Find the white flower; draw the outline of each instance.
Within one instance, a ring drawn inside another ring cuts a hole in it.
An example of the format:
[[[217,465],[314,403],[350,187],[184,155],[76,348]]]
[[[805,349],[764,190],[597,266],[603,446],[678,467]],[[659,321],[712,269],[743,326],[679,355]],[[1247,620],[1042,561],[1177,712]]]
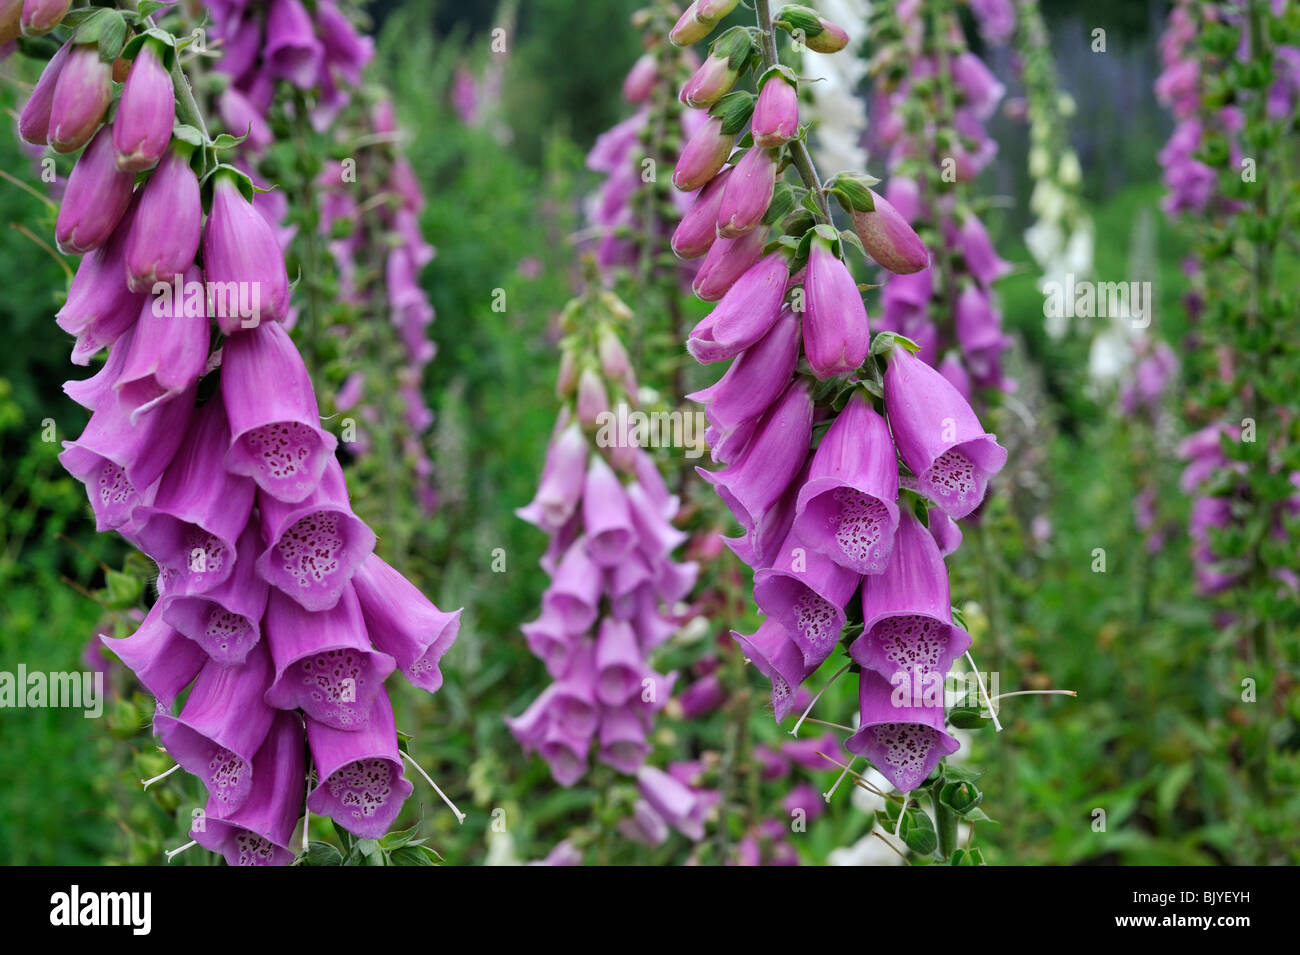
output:
[[[906,853],[907,849],[890,834],[877,828],[879,836],[869,833],[851,846],[837,849],[830,852],[827,858],[827,864],[835,866],[882,866],[901,865],[904,861],[903,857],[889,846],[896,846],[901,852]],[[882,838],[889,843],[881,842]]]

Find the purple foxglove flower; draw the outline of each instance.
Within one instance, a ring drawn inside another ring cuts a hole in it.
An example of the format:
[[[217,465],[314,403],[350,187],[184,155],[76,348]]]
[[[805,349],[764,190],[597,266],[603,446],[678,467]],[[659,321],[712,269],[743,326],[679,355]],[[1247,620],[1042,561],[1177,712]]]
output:
[[[300,708],[311,718],[340,730],[358,730],[367,727],[374,697],[385,692],[383,682],[395,668],[394,658],[371,647],[356,594],[349,584],[332,609],[315,612],[305,610],[297,602],[273,590],[269,595],[264,628],[276,674],[265,692],[266,703],[281,709]]]
[[[196,412],[183,440],[164,473],[151,506],[141,509],[135,516],[140,526],[136,536],[140,547],[157,562],[170,587],[189,593],[205,593],[229,578],[237,557],[237,543],[253,509],[254,487],[248,479],[229,473],[220,465],[229,434],[224,409],[215,396]]]
[[[813,240],[804,281],[805,307],[802,322],[805,354],[817,378],[822,380],[854,371],[865,361],[869,347],[870,333],[866,308],[856,283],[846,265],[834,253],[827,242],[819,237]]]
[[[592,455],[585,480],[582,507],[587,552],[594,562],[601,567],[616,566],[636,543],[631,514],[622,482],[599,455]]]
[[[1001,318],[991,303],[988,293],[973,283],[967,283],[959,295],[955,307],[954,322],[957,339],[964,353],[972,355],[991,350],[999,352],[1007,347],[1007,340],[1001,329]]]
[[[61,47],[45,66],[20,115],[18,128],[21,138],[29,144],[42,146],[47,145],[52,105],[58,78],[73,48],[69,41]]]
[[[111,347],[107,359],[96,374],[86,379],[66,381],[62,387],[65,394],[84,408],[93,412],[106,397],[114,393],[114,388],[126,363],[135,332],[133,328],[127,330]]]
[[[601,623],[595,649],[595,665],[597,673],[594,690],[595,696],[603,705],[614,707],[621,706],[634,699],[640,689],[643,675],[647,672],[644,659],[632,628],[627,622],[606,617]]]
[[[926,318],[933,289],[933,272],[928,268],[912,274],[894,275],[887,277],[882,295],[883,318],[879,330],[895,331],[910,336],[909,331]]]
[[[69,359],[75,364],[85,366],[98,351],[114,342],[134,326],[145,301],[145,297],[130,291],[123,278],[125,242],[136,205],[134,199],[123,216],[115,233],[107,243],[83,257],[63,305],[56,314],[56,325],[77,339]]]
[[[888,680],[871,670],[863,670],[860,675],[859,691],[860,729],[843,744],[848,751],[865,758],[900,791],[910,791],[924,782],[942,758],[957,751],[960,743],[945,731],[944,708],[941,701],[937,706],[914,705],[897,707],[893,698],[894,690]]]
[[[728,167],[710,179],[697,195],[690,209],[682,218],[674,232],[671,241],[672,249],[677,256],[684,259],[694,259],[706,254],[717,238],[716,222],[723,194],[734,167]]]
[[[51,102],[48,129],[48,143],[58,153],[69,153],[78,149],[89,141],[99,127],[112,96],[112,64],[101,62],[97,44],[76,44],[59,70]]]
[[[585,633],[596,620],[602,591],[602,576],[599,568],[589,557],[585,540],[579,537],[568,549],[556,570],[551,584],[543,598],[543,607],[561,619],[567,633]]]
[[[205,275],[210,289],[221,288],[223,297],[209,303],[209,312],[215,313],[222,332],[230,336],[240,329],[284,320],[290,305],[287,275],[282,252],[274,230],[244,197],[235,181],[227,175],[217,175],[211,208],[203,234],[203,258]],[[232,307],[237,296],[241,308]],[[276,380],[268,376],[262,383]],[[252,309],[241,307],[251,303]],[[281,3],[293,0],[276,0]]]
[[[117,656],[165,709],[169,710],[177,697],[196,677],[208,659],[199,646],[185,637],[163,619],[163,605],[160,600],[151,609],[135,632],[120,640],[101,635],[100,641]]]
[[[968,403],[971,399],[972,391],[972,383],[970,377],[960,358],[954,353],[949,352],[937,368],[940,373],[958,392]]]
[[[765,613],[783,626],[809,666],[818,667],[833,651],[846,621],[844,608],[858,586],[860,575],[835,563],[823,554],[804,546],[801,540],[790,533],[782,545],[774,566],[759,570],[754,577],[754,601]]]
[[[741,451],[752,432],[751,427],[781,394],[791,379],[797,363],[799,339],[799,324],[793,312],[787,308],[781,310],[775,323],[763,338],[742,352],[714,385],[687,396],[691,400],[704,403],[707,420],[718,434],[710,441],[715,461],[725,462]],[[733,445],[729,439],[742,430],[741,439]]]
[[[572,666],[564,678],[555,684],[556,692],[550,711],[552,721],[572,740],[589,740],[598,728],[600,710],[595,694],[595,685],[597,677],[594,643],[586,639],[576,650]]]
[[[696,468],[702,477],[712,485],[741,524],[751,533],[762,524],[764,517],[789,486],[791,481],[804,464],[811,436],[812,406],[809,388],[806,382],[797,379],[764,416],[746,450],[736,462],[715,473]]]
[[[56,222],[56,240],[61,251],[69,255],[86,253],[102,245],[118,225],[132,200],[134,175],[117,170],[109,130],[105,127],[94,137],[69,176]]]
[[[779,556],[779,549],[788,535],[793,524],[798,494],[808,476],[810,461],[806,461],[794,479],[753,529],[738,538],[721,538],[722,542],[752,569],[757,570],[772,566]]]
[[[221,94],[217,103],[217,109],[223,123],[231,134],[237,137],[247,137],[244,141],[244,146],[255,154],[262,152],[274,142],[274,135],[262,114],[241,92],[232,86],[228,86]]]
[[[116,529],[129,533],[135,510],[153,499],[154,486],[167,467],[185,434],[192,411],[195,389],[193,385],[184,393],[143,415],[134,424],[130,418],[130,409],[116,397],[106,397],[93,414],[81,436],[74,442],[65,442],[59,460],[70,474],[85,485],[96,520],[96,529],[101,532]]]
[[[989,479],[1005,465],[1007,453],[996,441],[996,437],[984,431],[971,407],[943,376],[902,347],[893,347],[888,354],[888,364],[884,378],[885,405],[892,434],[902,460],[917,478],[918,491],[937,503],[953,520],[968,516],[983,500]]]
[[[131,410],[132,419],[171,399],[198,381],[206,365],[210,334],[208,318],[200,309],[185,309],[182,297],[173,294],[147,298],[129,339],[119,339],[109,357],[121,350],[123,362],[112,387]],[[200,272],[192,265],[184,275],[184,284],[200,282]]]
[[[268,731],[264,742],[251,763],[252,785],[242,805],[232,812],[210,799],[204,826],[191,828],[190,836],[207,849],[222,853],[228,865],[255,866],[288,865],[295,856],[289,845],[301,808],[305,763],[301,720],[296,713],[279,713]]]
[[[325,50],[326,59],[329,65],[337,67],[347,80],[354,85],[361,85],[361,70],[373,59],[374,43],[372,38],[359,33],[348,18],[338,8],[332,0],[322,0],[315,8],[315,23]]]
[[[898,468],[893,442],[886,421],[871,407],[862,392],[856,391],[825,435],[812,460],[808,482],[800,488],[792,532],[808,546],[860,575],[879,574],[885,569],[894,545],[894,533],[898,523]]]
[[[934,537],[923,527],[909,508],[904,508],[899,525],[893,556],[884,573],[863,580],[862,598],[864,631],[849,647],[850,656],[863,667],[873,669],[887,679],[894,679],[897,673],[942,681],[955,659],[970,647],[971,637],[953,624],[947,570]]]
[[[640,553],[633,551],[625,559],[607,571],[607,594],[610,599],[611,611],[615,617],[621,620],[633,619],[639,609],[642,588],[646,586],[654,587],[655,574],[646,558]]]
[[[404,776],[392,706],[386,693],[380,691],[374,698],[365,728],[341,730],[307,717],[306,723],[307,738],[319,783],[307,796],[307,808],[315,814],[326,816],[359,838],[378,839],[388,831],[413,787]]]
[[[261,638],[260,622],[265,612],[269,588],[256,572],[255,561],[261,546],[257,524],[250,522],[239,537],[234,552],[226,555],[228,564],[233,559],[234,566],[224,580],[200,594],[188,588],[168,591],[161,601],[166,622],[203,649],[213,659],[228,666],[244,663],[250,650]]]
[[[251,477],[267,494],[286,502],[304,501],[315,490],[336,447],[338,439],[320,427],[319,412],[308,371],[287,332],[277,323],[264,323],[258,327],[232,335],[224,342],[221,383],[232,435],[224,466],[234,473]]]
[[[715,711],[726,702],[727,693],[716,674],[709,674],[692,683],[680,695],[678,699],[684,719],[695,719]]]
[[[584,367],[578,378],[576,408],[578,421],[589,427],[596,426],[602,413],[609,411],[609,399],[605,385],[594,367]]]
[[[504,721],[524,751],[535,751],[541,746],[551,722],[552,710],[558,694],[558,684],[553,683],[545,688],[523,713],[516,717],[505,717]]]
[[[71,6],[71,0],[25,0],[22,4],[21,27],[22,34],[29,37],[42,35],[51,31],[61,22]]]
[[[333,608],[342,596],[352,591],[348,584],[357,569],[373,552],[375,536],[372,530],[352,512],[342,468],[336,459],[331,456],[316,490],[301,502],[287,503],[263,493],[257,496],[263,538],[267,546],[257,560],[258,571],[271,585],[290,597],[308,611],[321,611]]]
[[[653,53],[645,53],[633,65],[626,76],[621,90],[623,98],[629,103],[640,103],[648,98],[658,77],[658,69],[657,60]]]
[[[918,187],[915,180],[907,176],[892,176],[886,189],[884,198],[899,216],[907,223],[914,223],[921,215],[921,204]]]
[[[826,802],[821,793],[808,783],[804,782],[794,785],[782,800],[781,805],[787,816],[792,816],[797,811],[801,810],[809,821],[815,819],[824,813],[827,807]]]
[[[690,192],[705,186],[722,170],[732,150],[735,136],[723,132],[723,117],[712,117],[685,144],[676,164],[672,177],[673,184],[681,191]]]
[[[538,620],[522,624],[520,628],[524,634],[530,651],[544,662],[549,674],[555,679],[561,679],[571,664],[575,647],[576,637],[566,632],[561,619],[555,614],[549,611],[544,611]]]
[[[791,763],[813,771],[823,770],[827,768],[827,760],[818,752],[830,755],[836,751],[837,741],[834,734],[829,733],[822,737],[810,737],[791,740],[784,743],[781,752]]]
[[[548,448],[545,465],[536,495],[528,505],[515,511],[516,516],[549,533],[555,532],[573,516],[582,494],[588,448],[581,429],[576,422],[564,427],[562,418]]]
[[[156,283],[169,283],[192,267],[199,246],[202,221],[202,208],[199,184],[189,162],[189,149],[172,150],[154,170],[144,188],[132,221],[125,251],[127,281],[133,291],[142,292],[153,290]]]
[[[315,28],[310,15],[298,0],[271,0],[266,23],[266,37],[263,55],[272,76],[287,79],[300,88],[310,88],[316,85],[324,58],[324,48],[315,35]]]
[[[754,141],[758,147],[771,148],[783,145],[794,137],[798,130],[798,88],[783,74],[778,72],[768,77],[763,81],[751,120],[751,129]]]
[[[666,605],[672,605],[686,598],[695,584],[699,571],[699,564],[694,561],[684,562],[664,561],[659,566],[655,581],[655,592]]]
[[[697,297],[705,301],[716,301],[722,298],[736,281],[763,258],[763,252],[767,239],[767,231],[755,229],[735,239],[718,238],[710,247],[693,280],[692,287]]]
[[[1005,88],[997,79],[979,57],[969,51],[964,51],[955,58],[952,65],[953,80],[965,95],[976,115],[981,120],[987,120],[995,111],[1005,92]]]
[[[975,215],[967,215],[962,221],[958,234],[958,244],[971,274],[986,288],[1010,272],[1012,267],[997,255],[987,231],[981,221]]]
[[[256,780],[252,762],[272,726],[275,712],[262,698],[271,674],[270,658],[264,643],[258,643],[241,666],[228,666],[210,660],[203,666],[178,717],[159,715],[155,720],[155,729],[165,750],[188,772],[204,781],[214,815],[227,816],[240,808],[247,800]],[[298,783],[301,788],[302,774],[300,769]]]
[[[817,669],[805,661],[804,655],[791,639],[789,634],[779,622],[769,616],[753,635],[744,635],[732,630],[732,636],[741,647],[744,654],[772,684],[772,704],[777,722],[783,721],[795,705],[797,687]]]
[[[777,161],[773,152],[761,147],[753,147],[735,164],[733,173],[728,179],[717,213],[717,229],[719,237],[732,238],[745,234],[760,225],[772,200],[776,179]]]
[[[571,735],[559,724],[553,723],[548,726],[544,737],[538,749],[539,754],[547,763],[556,782],[567,788],[577,783],[587,769],[587,752],[590,746],[590,736],[579,737]]]
[[[929,514],[929,531],[939,549],[941,555],[945,557],[953,553],[960,547],[963,535],[959,525],[940,509],[930,509]]]
[[[123,86],[123,90],[112,128],[112,136],[118,168],[133,173],[152,168],[166,153],[175,121],[175,99],[171,77],[164,65],[160,44],[148,39],[141,47]]]
[[[412,684],[431,693],[439,689],[444,681],[438,664],[458,635],[461,611],[443,612],[422,594],[407,578],[376,555],[372,554],[358,567],[352,580],[370,639],[376,649],[393,657],[398,667]]]
[[[690,788],[661,770],[651,766],[642,766],[637,772],[637,781],[643,798],[665,821],[692,840],[699,841],[704,837],[704,822],[708,807],[706,800]]]
[[[658,603],[650,587],[641,587],[640,592],[640,604],[633,622],[643,654],[648,654],[676,633],[679,627],[659,612]],[[676,675],[670,673],[664,680],[666,685],[659,697],[661,707],[666,702]]]
[[[634,707],[605,708],[602,714],[598,740],[598,760],[627,775],[634,775],[644,763],[651,748],[647,740],[648,722],[642,710]]]
[[[619,822],[618,833],[633,842],[654,847],[663,845],[668,839],[670,831],[666,822],[644,799],[638,799],[633,808],[633,815]]]
[[[760,340],[773,326],[780,314],[789,275],[789,261],[784,251],[776,251],[749,268],[726,292],[717,306],[691,332],[687,342],[687,349],[697,361],[708,363],[732,358]]]
[[[928,267],[930,258],[928,250],[908,222],[893,205],[873,190],[868,190],[873,197],[875,209],[870,211],[853,210],[852,215],[855,230],[868,254],[881,266],[894,274],[908,274],[917,272]]]

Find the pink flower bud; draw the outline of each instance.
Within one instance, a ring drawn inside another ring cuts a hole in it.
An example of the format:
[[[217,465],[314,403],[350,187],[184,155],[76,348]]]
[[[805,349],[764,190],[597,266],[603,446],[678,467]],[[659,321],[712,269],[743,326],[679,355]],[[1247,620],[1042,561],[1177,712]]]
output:
[[[703,21],[696,17],[698,3],[692,3],[680,17],[670,32],[669,37],[673,44],[679,46],[688,46],[706,37],[712,30],[715,24],[711,22]]]
[[[920,238],[894,206],[873,190],[869,190],[876,206],[873,211],[854,210],[851,215],[855,230],[868,254],[885,269],[897,274],[911,274],[929,266],[929,253]]]
[[[734,238],[753,230],[762,220],[772,199],[775,184],[777,163],[772,153],[767,149],[756,147],[749,150],[737,163],[726,185],[718,211],[717,224],[719,237]]]
[[[772,76],[762,85],[752,118],[752,133],[756,145],[769,148],[782,145],[794,137],[798,128],[798,89],[779,73]]]
[[[715,54],[709,55],[683,87],[680,96],[681,102],[690,107],[703,109],[711,106],[732,89],[739,75],[738,70],[731,68],[729,56]]]
[[[673,173],[673,183],[680,190],[689,192],[703,187],[719,172],[729,156],[734,142],[734,136],[723,133],[723,118],[711,117],[708,122],[695,133],[685,145]]]
[[[818,238],[813,240],[805,276],[805,310],[802,319],[805,354],[818,380],[848,373],[858,368],[866,358],[869,346],[868,317],[863,299],[848,268],[834,253],[825,240]]]
[[[245,141],[246,146],[255,152],[261,152],[273,142],[273,135],[268,124],[256,107],[240,92],[232,87],[228,87],[222,93],[218,101],[218,112],[229,133],[236,137],[247,137]]]
[[[807,37],[805,44],[811,51],[822,53],[835,53],[847,46],[850,38],[844,29],[828,20],[821,18],[822,31],[814,36]]]
[[[718,301],[744,273],[761,259],[767,238],[767,230],[755,229],[735,239],[719,238],[710,248],[693,281],[693,289],[698,297],[706,301]]]
[[[658,76],[658,69],[656,57],[653,53],[646,53],[636,61],[626,77],[622,89],[623,98],[627,101],[633,103],[640,103],[648,97]]]
[[[719,208],[727,181],[734,171],[728,167],[716,175],[698,194],[692,207],[681,220],[673,234],[671,244],[675,254],[684,259],[697,258],[706,254],[717,237],[716,225]]]
[[[73,48],[58,75],[51,106],[48,135],[49,143],[57,152],[68,153],[76,150],[89,141],[102,121],[112,95],[112,65],[101,61],[97,47],[92,44],[80,44]]]
[[[113,126],[113,139],[120,169],[136,172],[151,168],[161,159],[170,141],[175,119],[175,102],[172,81],[153,42],[145,42],[134,60],[125,83]]]
[[[609,411],[609,399],[604,383],[593,367],[588,367],[583,369],[579,377],[577,392],[577,410],[579,422],[589,427],[596,426],[601,413]]]
[[[232,293],[253,305],[257,315],[241,316],[238,309],[227,309],[216,317],[223,333],[230,335],[247,322],[281,321],[289,311],[288,281],[283,255],[273,229],[244,197],[235,181],[226,174],[217,179],[210,213],[203,235],[203,256],[205,277],[211,289],[216,282],[226,290],[227,300]]]
[[[93,140],[77,162],[69,178],[56,223],[56,242],[64,254],[83,254],[103,244],[117,226],[131,200],[134,181],[133,175],[117,169],[109,130],[103,129]]]
[[[24,36],[38,36],[50,32],[61,22],[71,6],[71,0],[24,0],[22,5],[21,30]]]
[[[42,72],[19,118],[19,133],[23,140],[31,144],[43,146],[47,144],[51,109],[55,90],[60,73],[72,49],[72,44],[64,44],[49,61]]]
[[[202,211],[199,183],[189,164],[188,150],[173,150],[154,171],[146,184],[129,233],[126,249],[126,266],[128,282],[133,291],[147,292],[158,282],[171,282],[192,264],[200,242]]]

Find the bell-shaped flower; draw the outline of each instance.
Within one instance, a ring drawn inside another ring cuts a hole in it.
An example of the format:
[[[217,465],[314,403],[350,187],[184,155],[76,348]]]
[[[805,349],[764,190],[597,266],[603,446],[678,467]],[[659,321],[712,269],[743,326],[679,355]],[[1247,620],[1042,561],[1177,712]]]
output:
[[[794,643],[786,629],[775,619],[767,617],[753,635],[744,635],[732,630],[732,636],[740,646],[745,656],[772,684],[772,704],[777,722],[784,720],[794,706],[797,689],[818,667],[807,662],[800,648]]]
[[[634,775],[643,764],[651,749],[647,736],[650,727],[649,720],[638,704],[633,706],[607,707],[602,711],[598,740],[598,759],[623,774]]]
[[[889,350],[884,381],[885,405],[889,423],[900,457],[916,477],[919,492],[936,502],[951,518],[960,519],[971,513],[983,500],[989,479],[1004,466],[1007,454],[992,435],[985,432],[969,404],[940,373],[911,354],[905,347],[897,346]]]
[[[987,287],[1010,272],[1012,267],[999,257],[994,248],[986,228],[977,216],[969,213],[962,221],[958,231],[958,246],[962,253],[969,271],[981,285]]]
[[[112,137],[118,168],[133,173],[152,168],[166,153],[175,123],[175,98],[172,79],[164,63],[165,52],[160,42],[151,38],[145,40],[134,60],[124,84],[112,128]]]
[[[585,633],[596,620],[602,593],[602,575],[600,569],[589,557],[584,538],[578,538],[565,553],[556,570],[551,584],[543,598],[543,607],[557,616],[569,633]]]
[[[704,403],[706,417],[711,427],[710,443],[714,460],[725,463],[742,451],[752,431],[752,426],[782,393],[791,379],[797,363],[799,340],[799,324],[792,310],[782,309],[773,325],[762,338],[739,354],[724,374],[714,385],[686,396],[692,400]]]
[[[155,603],[135,632],[119,640],[101,634],[100,640],[135,676],[156,699],[163,709],[169,710],[181,692],[192,683],[208,659],[202,648],[167,623],[163,616],[164,602]]]
[[[413,788],[404,775],[392,706],[386,693],[375,694],[365,728],[341,730],[308,717],[306,721],[307,738],[318,782],[307,796],[307,808],[315,814],[326,816],[360,839],[379,839],[387,832]]]
[[[708,184],[722,169],[731,153],[736,137],[723,131],[724,117],[714,115],[686,142],[679,156],[672,175],[673,184],[681,191],[690,192],[700,189]]]
[[[225,579],[205,592],[195,592],[183,586],[169,591],[160,601],[165,621],[204,650],[213,659],[229,666],[243,663],[252,647],[261,639],[261,621],[266,609],[269,587],[256,571],[255,560],[261,548],[260,536],[256,523],[250,521],[239,538],[233,556],[234,565]],[[201,559],[204,551],[196,550],[193,556]]]
[[[87,410],[95,411],[101,402],[114,393],[114,389],[125,366],[132,345],[135,329],[131,328],[124,333],[111,345],[107,358],[98,371],[89,378],[69,380],[63,384],[62,389],[67,396]]]
[[[638,550],[652,563],[662,559],[686,540],[686,534],[671,524],[663,509],[657,506],[643,484],[636,483],[626,486],[625,491],[636,533]]]
[[[252,478],[267,495],[286,502],[302,502],[316,489],[337,445],[336,437],[321,428],[318,406],[307,369],[288,333],[276,323],[264,323],[258,327],[229,336],[223,347],[221,386],[231,430],[231,443],[225,458],[226,469]]]
[[[152,501],[155,485],[170,462],[187,430],[192,410],[195,387],[191,388],[132,422],[130,408],[116,396],[106,397],[93,414],[80,437],[75,442],[65,442],[59,460],[70,474],[85,485],[99,532],[116,529],[127,535],[132,534],[135,509]]]
[[[433,694],[441,687],[443,678],[438,664],[459,634],[461,610],[446,612],[440,610],[407,578],[376,555],[371,553],[359,566],[353,578],[353,583],[370,639],[375,648],[393,657],[397,666],[412,684]]]
[[[951,65],[953,79],[980,120],[987,120],[995,111],[1005,92],[1005,88],[979,57],[967,50],[957,55]]]
[[[735,164],[732,175],[728,179],[717,214],[717,229],[719,237],[732,238],[745,234],[760,225],[772,200],[775,186],[777,166],[776,153],[755,145]]]
[[[930,263],[929,251],[905,218],[889,201],[872,190],[868,190],[873,200],[874,208],[870,210],[853,210],[851,215],[855,230],[868,254],[881,266],[894,274],[911,274],[926,268]]]
[[[177,148],[168,153],[151,175],[144,188],[133,219],[125,250],[125,260],[128,282],[133,291],[144,292],[153,290],[156,283],[171,283],[176,277],[187,273],[192,265],[200,243],[202,211],[199,183],[190,165],[188,148]]]
[[[523,623],[520,628],[525,637],[530,652],[542,660],[553,679],[561,679],[571,664],[577,638],[564,629],[563,622],[554,612],[544,610],[538,620]]]
[[[858,664],[892,680],[898,673],[924,681],[943,681],[956,658],[968,650],[972,638],[953,623],[947,570],[935,539],[920,523],[909,507],[903,507],[891,560],[882,574],[864,578],[862,591],[863,631],[849,647],[850,655]]]
[[[751,130],[755,144],[762,148],[772,148],[783,145],[798,133],[798,88],[783,71],[774,71],[763,78],[751,122]]]
[[[255,780],[253,761],[271,727],[276,712],[262,699],[271,675],[271,661],[264,642],[253,647],[242,666],[229,666],[210,660],[203,666],[178,717],[158,715],[154,726],[164,748],[187,772],[201,779],[209,791],[209,814],[225,816],[238,810],[248,799]],[[297,784],[301,787],[303,777],[300,769]]]
[[[124,213],[118,228],[109,241],[82,258],[63,305],[56,314],[56,323],[60,329],[76,338],[70,361],[78,365],[87,365],[98,351],[116,341],[134,326],[145,300],[144,296],[132,292],[124,281],[126,237],[134,210],[133,203]]]
[[[89,141],[99,127],[112,98],[112,64],[101,61],[97,43],[75,44],[59,70],[51,102],[48,126],[48,143],[58,153],[69,153],[78,149]]]
[[[807,382],[797,380],[788,387],[785,393],[765,414],[745,452],[732,464],[716,473],[697,468],[702,477],[712,485],[744,528],[751,533],[759,527],[767,513],[786,490],[804,464],[811,435],[813,406]]]
[[[599,702],[606,706],[621,706],[633,699],[641,688],[641,681],[646,671],[645,661],[632,628],[627,622],[608,617],[601,621],[594,659],[596,671],[594,693]]]
[[[290,306],[288,279],[281,247],[272,227],[245,197],[232,177],[219,172],[216,176],[210,212],[202,236],[203,263],[210,296],[209,312],[215,316],[223,334],[232,335],[238,330],[282,321],[288,314]],[[279,380],[271,376],[263,382]]]
[[[250,480],[227,472],[221,464],[229,432],[222,403],[214,397],[197,411],[161,481],[152,504],[136,513],[138,546],[156,561],[170,588],[192,593],[208,592],[228,578],[237,559],[237,544],[251,513],[255,490]]]
[[[575,422],[563,428],[563,416],[549,445],[540,483],[533,499],[528,505],[515,511],[518,517],[549,533],[556,531],[572,517],[582,496],[588,448],[580,426]]]
[[[734,239],[719,238],[711,245],[692,282],[692,287],[697,297],[705,301],[718,301],[745,274],[763,258],[763,253],[767,240],[767,230],[756,229]]]
[[[217,111],[228,132],[237,137],[245,137],[243,146],[255,154],[262,152],[274,142],[274,136],[266,120],[257,108],[246,96],[233,86],[228,86],[219,96],[217,102]]]
[[[614,567],[636,545],[636,537],[625,491],[618,477],[598,453],[591,456],[584,486],[582,509],[587,553],[599,567]]]
[[[210,327],[206,315],[199,309],[186,307],[186,302],[171,293],[147,297],[128,340],[125,335],[113,346],[109,361],[121,350],[122,363],[112,387],[131,410],[133,419],[176,396],[199,380],[206,366],[210,341]],[[200,281],[200,271],[192,265],[184,275],[185,284]]]
[[[802,323],[805,354],[817,378],[822,380],[854,371],[865,361],[870,343],[870,333],[866,308],[856,283],[846,265],[834,253],[826,240],[819,236],[812,241],[804,283],[804,311]]]
[[[754,601],[765,613],[783,626],[810,666],[819,666],[834,650],[846,622],[845,607],[859,584],[860,575],[807,546],[791,532],[782,545],[773,566],[759,570],[754,577]]]
[[[245,801],[236,811],[226,811],[211,800],[202,826],[194,825],[189,833],[195,841],[209,850],[222,853],[228,865],[255,866],[286,865],[294,859],[294,851],[288,847],[298,820],[302,801],[305,761],[301,720],[296,713],[278,713],[252,763],[252,785]]]
[[[710,803],[698,793],[660,769],[650,766],[642,766],[637,772],[637,781],[642,797],[667,823],[692,840],[699,841],[704,837],[704,823]]]
[[[59,75],[74,47],[73,43],[69,42],[64,44],[47,63],[26,102],[19,118],[18,130],[22,139],[30,145],[47,146],[53,98]]]
[[[298,603],[273,590],[269,596],[264,628],[276,674],[265,692],[266,703],[281,709],[300,708],[311,718],[341,730],[355,730],[367,727],[374,697],[385,692],[383,682],[395,668],[394,658],[371,647],[355,591],[349,584],[333,609],[316,612],[305,611]]]
[[[109,130],[106,126],[92,140],[77,162],[69,176],[57,217],[55,235],[60,251],[70,255],[83,254],[101,246],[114,232],[131,202],[135,175],[117,169]]]
[[[898,468],[893,442],[886,421],[874,411],[861,391],[856,391],[826,433],[811,462],[808,480],[799,491],[793,530],[795,535],[815,550],[859,574],[880,574],[885,568],[893,547],[894,532],[898,522]]]
[[[957,751],[960,743],[945,730],[945,713],[940,689],[937,704],[915,699],[915,695],[902,693],[903,700],[896,700],[896,687],[873,670],[862,670],[859,681],[860,728],[844,744],[848,751],[867,760],[899,790],[906,792],[916,788],[928,777],[942,758]]]
[[[325,54],[324,45],[316,38],[316,31],[311,17],[299,0],[271,0],[267,16],[265,43],[262,53],[272,77],[287,79],[299,88],[312,88],[317,84]]]
[[[262,536],[267,547],[257,560],[258,571],[272,586],[290,597],[308,611],[319,611],[333,608],[343,594],[351,592],[348,584],[357,569],[373,552],[375,537],[373,531],[352,512],[341,465],[331,456],[317,489],[301,502],[287,503],[261,492],[258,497]]]
[[[780,314],[789,275],[789,260],[783,251],[776,251],[749,268],[726,292],[719,303],[691,332],[687,342],[687,349],[698,362],[710,363],[731,358],[758,342],[771,328]]]
[[[734,169],[729,167],[714,175],[697,195],[689,211],[684,215],[674,231],[671,241],[672,249],[677,256],[684,259],[694,259],[705,255],[717,239],[717,224],[718,211],[726,185]]]

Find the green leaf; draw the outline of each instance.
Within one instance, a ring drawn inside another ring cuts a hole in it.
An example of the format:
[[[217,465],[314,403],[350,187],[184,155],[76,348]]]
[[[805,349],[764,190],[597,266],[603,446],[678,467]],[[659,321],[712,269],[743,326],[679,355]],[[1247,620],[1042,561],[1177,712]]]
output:
[[[432,850],[425,846],[406,846],[395,850],[390,855],[391,864],[395,866],[435,866],[439,864],[439,858]]]
[[[343,856],[339,849],[327,842],[316,842],[310,844],[308,850],[297,858],[294,864],[301,866],[341,866],[344,862]]]
[[[405,830],[390,832],[384,835],[379,841],[379,846],[385,850],[396,850],[408,845],[415,837],[420,827],[419,822]]]
[[[103,20],[98,37],[98,49],[100,62],[109,63],[114,62],[122,52],[128,33],[128,27],[123,17],[116,11],[111,11],[109,16]]]
[[[908,847],[920,855],[930,855],[938,848],[938,839],[932,822],[927,814],[923,810],[915,809],[909,811],[905,814],[900,832],[900,836]]]

